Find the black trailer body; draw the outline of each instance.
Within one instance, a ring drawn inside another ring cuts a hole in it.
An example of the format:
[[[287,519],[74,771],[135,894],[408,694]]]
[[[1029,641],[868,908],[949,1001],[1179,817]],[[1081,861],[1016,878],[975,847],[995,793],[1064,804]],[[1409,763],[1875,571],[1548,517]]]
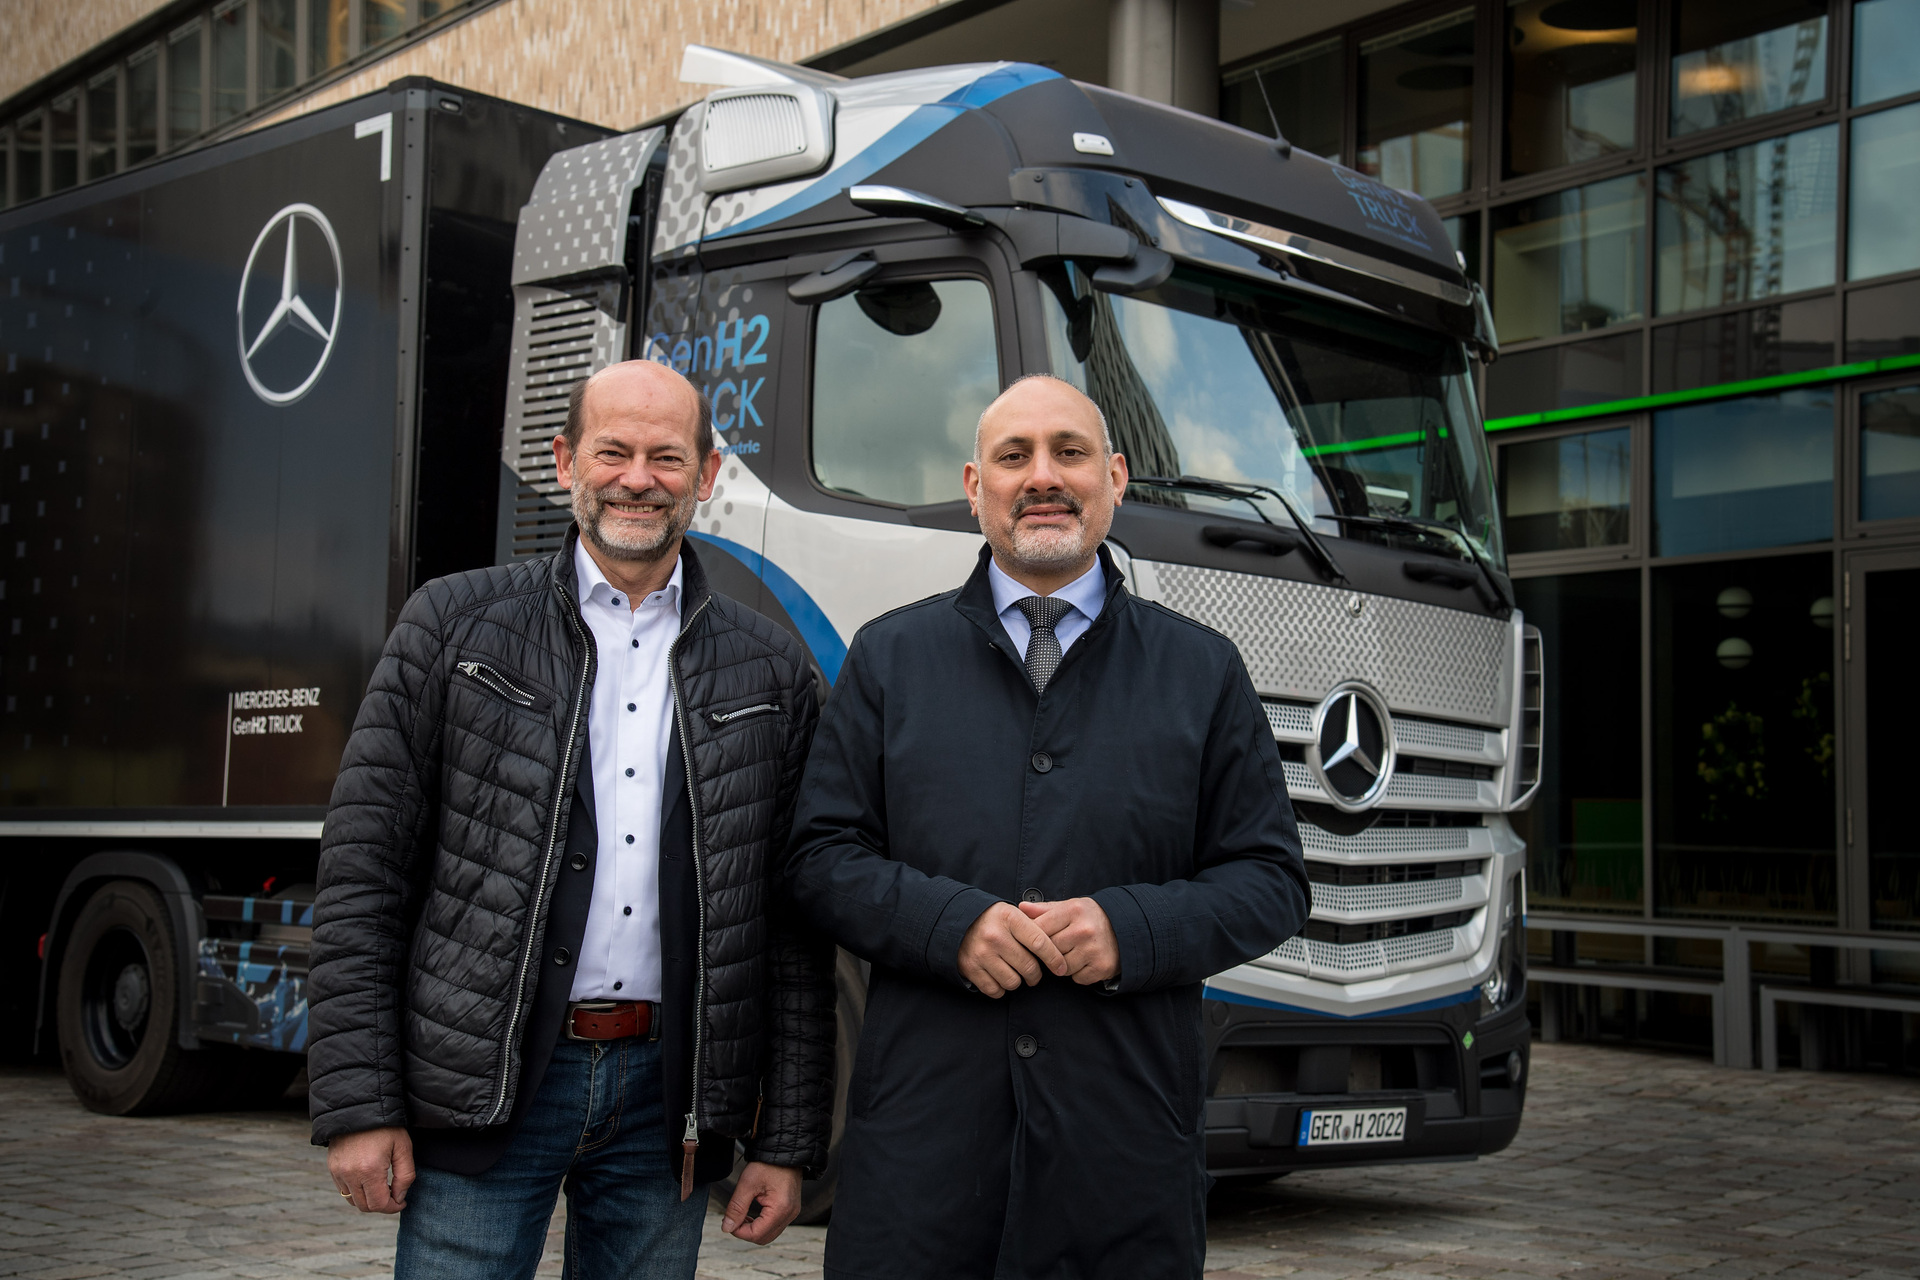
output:
[[[507,282],[517,216],[550,154],[607,136],[599,128],[417,79],[0,215],[0,513],[4,708],[0,720],[0,1024],[16,1052],[37,1020],[43,1048],[56,1027],[81,1096],[119,1111],[156,1105],[172,1076],[242,1055],[200,1053],[209,1042],[298,1051],[304,1044],[304,917],[324,808],[355,711],[394,615],[419,581],[491,562],[512,298]],[[97,957],[73,955],[77,926]]]

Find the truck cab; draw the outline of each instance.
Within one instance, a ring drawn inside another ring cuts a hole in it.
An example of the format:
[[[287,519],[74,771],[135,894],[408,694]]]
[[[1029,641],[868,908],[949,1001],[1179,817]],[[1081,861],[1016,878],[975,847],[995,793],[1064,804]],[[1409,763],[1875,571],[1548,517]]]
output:
[[[1540,642],[1513,605],[1474,370],[1497,353],[1487,306],[1426,203],[1291,145],[1014,62],[947,67],[851,80],[691,46],[682,78],[726,85],[670,122],[555,155],[521,216],[514,260],[515,322],[503,446],[498,559],[551,553],[571,519],[550,458],[572,382],[617,359],[666,362],[707,390],[725,459],[692,532],[716,586],[792,629],[829,686],[864,621],[964,581],[982,544],[959,480],[980,411],[1016,377],[1051,373],[1098,402],[1132,477],[1108,543],[1132,590],[1218,629],[1239,645],[1281,751],[1314,889],[1313,916],[1302,934],[1207,984],[1209,1162],[1217,1174],[1475,1155],[1504,1148],[1519,1128],[1526,1070],[1523,847],[1505,816],[1529,803],[1540,777]],[[862,968],[842,956],[842,1080],[858,1033]]]

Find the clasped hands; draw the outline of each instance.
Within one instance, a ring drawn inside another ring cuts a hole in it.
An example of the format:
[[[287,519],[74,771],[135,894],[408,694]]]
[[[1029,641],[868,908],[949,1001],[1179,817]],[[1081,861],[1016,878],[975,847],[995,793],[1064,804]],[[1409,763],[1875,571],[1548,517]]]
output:
[[[995,903],[978,917],[963,938],[958,957],[959,974],[979,992],[996,999],[1024,985],[1036,985],[1045,972],[1072,979],[1079,985],[1101,984],[1119,976],[1120,960],[1117,941],[1106,913],[1093,898],[1083,897],[1056,902]]]

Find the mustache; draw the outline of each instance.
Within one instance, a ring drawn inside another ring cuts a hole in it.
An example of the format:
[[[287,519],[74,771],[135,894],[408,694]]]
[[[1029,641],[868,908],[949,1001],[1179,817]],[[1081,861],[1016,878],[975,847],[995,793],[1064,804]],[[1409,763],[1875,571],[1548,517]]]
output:
[[[1046,493],[1025,493],[1014,501],[1010,509],[1010,516],[1015,521],[1028,510],[1041,505],[1065,507],[1074,517],[1082,517],[1084,513],[1084,503],[1073,494],[1063,490]]]
[[[672,508],[675,504],[674,496],[662,488],[654,487],[636,492],[618,484],[613,484],[592,492],[595,500],[602,504],[610,502],[634,502],[660,505]]]

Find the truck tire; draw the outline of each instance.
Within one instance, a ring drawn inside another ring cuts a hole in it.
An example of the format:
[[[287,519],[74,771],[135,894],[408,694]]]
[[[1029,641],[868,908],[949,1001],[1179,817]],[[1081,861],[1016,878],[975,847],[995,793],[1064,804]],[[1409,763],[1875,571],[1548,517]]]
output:
[[[180,986],[173,929],[163,900],[148,884],[121,879],[104,885],[83,905],[67,937],[59,972],[56,1007],[59,1047],[66,1076],[76,1097],[90,1110],[119,1116],[183,1110],[208,1097],[220,1074],[216,1054],[180,1049],[176,1032]]]
[[[834,1105],[828,1160],[819,1178],[803,1182],[801,1209],[794,1222],[799,1225],[818,1225],[829,1221],[836,1187],[853,1062],[863,1026],[867,987],[865,964],[842,949],[837,954],[835,975],[837,1032]],[[734,1174],[713,1188],[713,1202],[724,1208],[731,1196],[745,1161],[744,1152],[737,1148]]]

